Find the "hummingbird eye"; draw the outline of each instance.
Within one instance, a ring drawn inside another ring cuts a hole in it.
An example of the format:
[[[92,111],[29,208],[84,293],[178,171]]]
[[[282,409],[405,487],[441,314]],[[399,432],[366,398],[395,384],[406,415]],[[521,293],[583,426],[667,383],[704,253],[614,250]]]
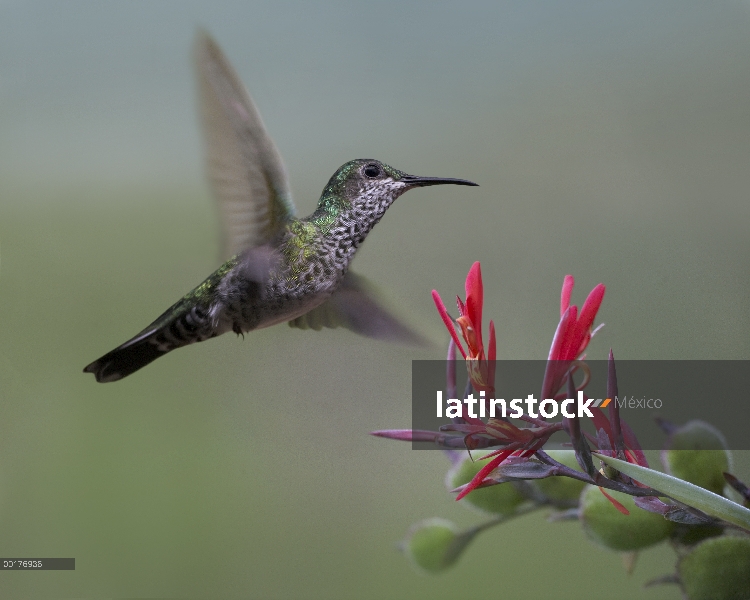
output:
[[[369,178],[376,178],[380,176],[382,172],[380,167],[374,163],[370,163],[365,166],[363,170],[364,175]]]

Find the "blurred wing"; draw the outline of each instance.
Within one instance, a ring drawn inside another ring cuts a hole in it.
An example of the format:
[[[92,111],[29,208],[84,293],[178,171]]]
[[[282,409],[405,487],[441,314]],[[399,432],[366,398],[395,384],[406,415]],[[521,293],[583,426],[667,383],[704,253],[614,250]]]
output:
[[[425,339],[401,322],[374,299],[374,289],[365,278],[349,271],[341,285],[326,302],[305,314],[289,322],[290,327],[319,330],[324,327],[329,328],[343,327],[362,335],[373,338],[394,341],[416,345],[426,345]]]
[[[206,32],[199,32],[195,44],[195,65],[198,84],[200,112],[206,147],[207,168],[214,195],[219,206],[222,228],[222,259],[226,260],[246,249],[267,243],[274,235],[295,213],[283,162],[273,142],[266,131],[259,114],[248,93],[218,46]]]

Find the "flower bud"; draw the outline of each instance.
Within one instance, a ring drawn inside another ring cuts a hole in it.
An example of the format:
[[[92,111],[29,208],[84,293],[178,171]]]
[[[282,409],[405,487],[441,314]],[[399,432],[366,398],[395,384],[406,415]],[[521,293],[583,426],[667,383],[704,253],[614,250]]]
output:
[[[677,570],[685,597],[689,600],[725,600],[750,598],[750,538],[735,536],[724,536],[706,540],[698,545],[689,553],[681,557],[677,566]]]
[[[461,552],[454,552],[453,547],[459,535],[457,526],[450,521],[437,518],[432,518],[419,522],[412,526],[403,545],[403,549],[412,561],[420,568],[430,573],[438,573],[449,567],[459,556]]]
[[[586,484],[582,481],[563,476],[555,476],[537,480],[534,483],[542,494],[553,502],[575,502],[579,499],[582,490]],[[564,465],[579,471],[581,470],[578,464],[573,450],[548,450],[547,453],[550,457]]]
[[[607,493],[617,500],[629,511],[629,515],[621,514],[596,486],[587,485],[582,493],[580,503],[580,517],[584,530],[590,539],[608,548],[618,551],[634,551],[653,545],[665,539],[670,533],[674,524],[658,514],[646,511],[636,506],[632,496],[606,489]]]
[[[670,434],[666,446],[661,455],[663,465],[669,474],[682,479],[721,495],[725,484],[723,472],[730,470],[731,457],[724,436],[716,428],[705,422],[698,420],[693,420],[678,428]]]
[[[528,499],[514,482],[508,482],[484,488],[475,489],[459,502],[465,503],[482,512],[491,514],[508,515],[514,513],[517,507]],[[489,453],[473,451],[474,462],[469,456],[449,470],[446,477],[446,486],[451,490],[470,482],[473,478],[487,463],[481,459]]]

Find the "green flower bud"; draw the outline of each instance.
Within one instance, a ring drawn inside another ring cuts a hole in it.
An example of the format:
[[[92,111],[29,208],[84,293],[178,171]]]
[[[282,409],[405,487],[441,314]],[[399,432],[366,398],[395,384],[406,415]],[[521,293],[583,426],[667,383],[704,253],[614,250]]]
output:
[[[562,476],[555,476],[537,480],[534,483],[542,494],[553,502],[572,502],[578,500],[585,485],[585,482]],[[550,450],[546,452],[550,457],[564,465],[579,471],[581,470],[576,459],[574,450]]]
[[[689,553],[680,558],[677,569],[683,591],[688,600],[742,600],[750,598],[750,540],[746,537],[724,536],[706,540],[698,545]]]
[[[616,551],[635,551],[655,544],[668,537],[673,528],[674,524],[660,515],[643,510],[636,506],[632,496],[606,489],[607,493],[617,500],[629,511],[630,515],[625,515],[618,511],[596,486],[587,485],[582,493],[580,503],[580,517],[585,532],[593,541]]]
[[[513,481],[484,488],[475,489],[460,501],[484,513],[504,515],[513,514],[518,506],[528,499]],[[473,478],[487,463],[483,458],[488,452],[482,452],[472,451],[473,461],[468,456],[461,462],[449,470],[446,477],[446,486],[451,490],[470,482]]]
[[[444,519],[432,518],[420,522],[412,526],[403,545],[403,549],[412,561],[420,568],[430,573],[437,573],[444,570],[454,563],[460,554],[461,547],[455,552],[454,547],[459,536],[459,530],[455,524]]]
[[[725,483],[723,472],[730,470],[731,458],[725,438],[716,428],[700,420],[693,420],[678,428],[669,437],[666,447],[662,452],[662,462],[668,473],[718,494],[722,494]]]

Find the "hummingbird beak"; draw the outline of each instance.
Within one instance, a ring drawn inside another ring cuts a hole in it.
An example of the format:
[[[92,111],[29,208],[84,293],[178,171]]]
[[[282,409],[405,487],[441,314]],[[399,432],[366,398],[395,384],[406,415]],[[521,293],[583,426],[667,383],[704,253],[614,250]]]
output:
[[[422,187],[434,185],[450,184],[472,186],[478,186],[478,184],[467,180],[450,178],[426,177],[422,177],[409,175],[405,175],[400,179],[409,187]]]

